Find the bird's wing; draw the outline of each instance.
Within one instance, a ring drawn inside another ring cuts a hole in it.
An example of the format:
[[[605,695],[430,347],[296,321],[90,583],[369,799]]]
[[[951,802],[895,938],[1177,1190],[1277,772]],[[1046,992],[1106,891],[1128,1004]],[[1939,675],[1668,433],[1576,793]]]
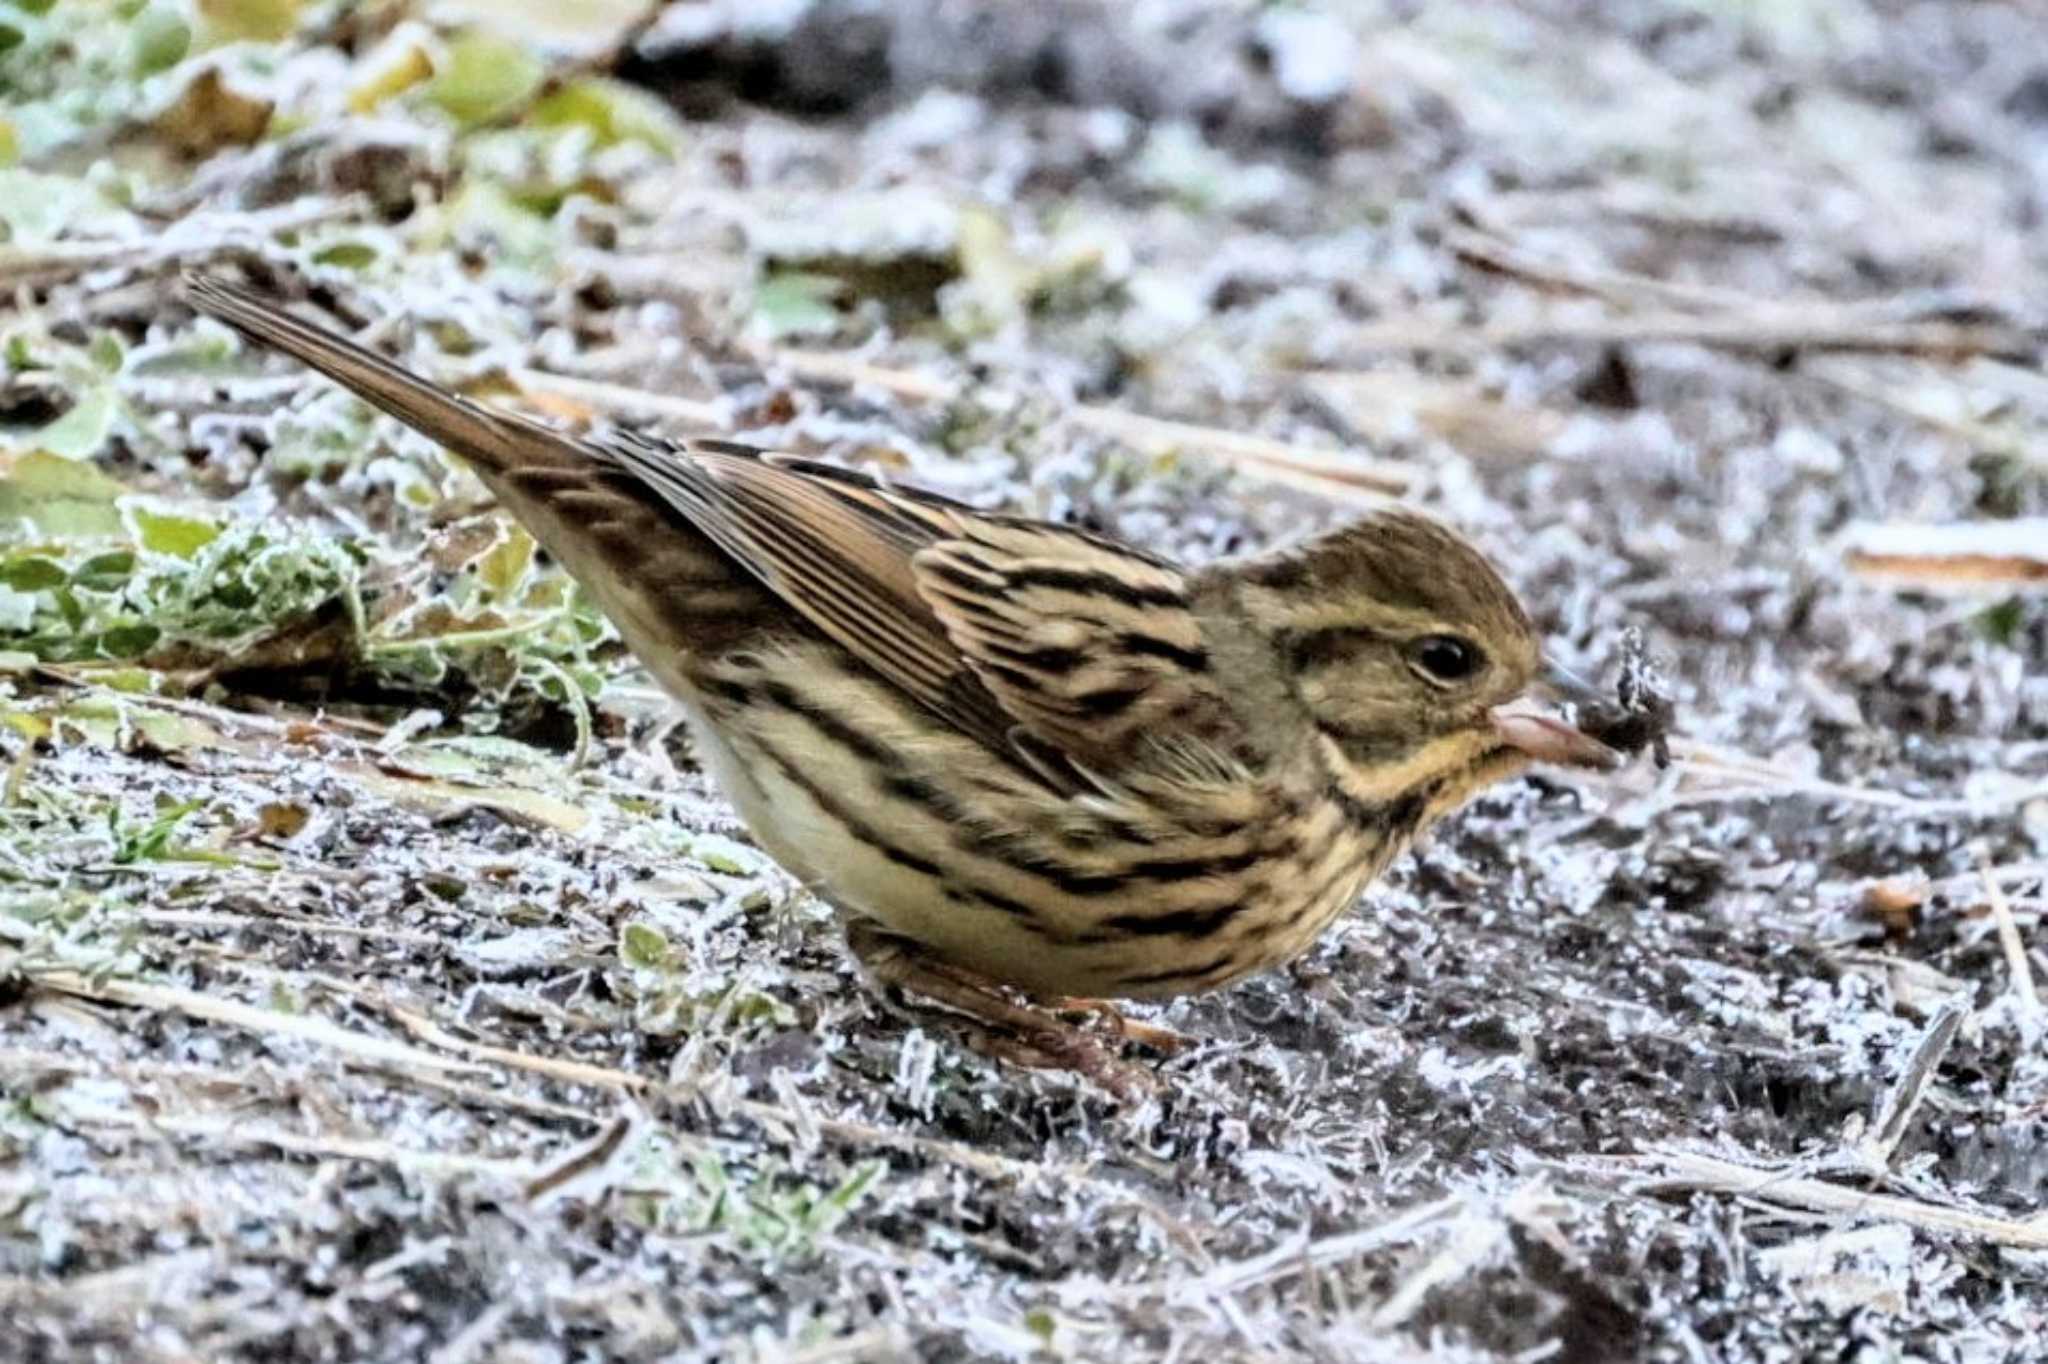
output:
[[[1176,728],[1212,728],[1227,709],[1211,678],[1208,654],[1179,569],[1150,555],[1074,529],[985,514],[935,494],[899,489],[848,470],[723,442],[697,440],[682,448],[624,433],[599,442],[603,455],[625,466],[823,633],[948,722],[996,751],[1018,756],[1060,786],[1078,786],[1081,772],[1112,777]]]
[[[1216,739],[1228,728],[1229,706],[1213,676],[1206,638],[1180,569],[1106,540],[1039,523],[979,516],[962,518],[956,534],[917,551],[910,564],[919,588],[966,664],[1026,730],[1097,772],[1113,776],[1166,741],[1188,736]]]

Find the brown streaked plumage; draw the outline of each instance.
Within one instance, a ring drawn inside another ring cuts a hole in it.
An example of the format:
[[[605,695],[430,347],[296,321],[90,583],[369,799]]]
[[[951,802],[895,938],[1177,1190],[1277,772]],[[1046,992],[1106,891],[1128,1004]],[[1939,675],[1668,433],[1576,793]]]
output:
[[[1070,1064],[1120,1088],[1132,1075],[1089,1035],[1002,997],[992,982],[1040,997],[1163,998],[1220,986],[1300,954],[1421,829],[1483,786],[1538,759],[1612,766],[1620,755],[1533,704],[1545,670],[1530,619],[1493,567],[1456,533],[1414,511],[1392,509],[1293,549],[1193,570],[1075,528],[986,513],[829,466],[714,440],[672,443],[621,431],[579,438],[463,400],[248,290],[197,277],[187,287],[197,307],[318,370],[458,454],[589,592],[689,716],[702,757],[767,851],[847,915],[851,944],[874,973],[993,1024],[980,1039],[1028,1062]]]

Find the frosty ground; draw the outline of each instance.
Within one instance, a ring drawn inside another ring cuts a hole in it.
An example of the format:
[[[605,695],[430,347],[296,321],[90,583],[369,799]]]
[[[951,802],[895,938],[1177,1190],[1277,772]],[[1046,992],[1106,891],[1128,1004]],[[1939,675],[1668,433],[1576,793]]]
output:
[[[991,8],[908,1],[789,6],[774,25],[678,5],[620,58],[616,34],[426,26],[310,3],[236,48],[172,42],[177,7],[25,15],[0,63],[20,165],[0,171],[7,374],[0,408],[0,1353],[11,1359],[653,1359],[2006,1360],[2048,1356],[2048,1014],[2048,713],[2041,322],[2048,295],[2048,20],[1995,4],[1554,4]],[[1275,543],[1398,495],[1458,522],[1505,566],[1561,656],[1610,683],[1625,629],[1642,628],[1676,685],[1675,764],[1600,778],[1541,773],[1494,791],[1440,830],[1291,971],[1145,1015],[1206,1039],[1148,1104],[997,1066],[892,1014],[858,983],[826,910],[751,848],[644,673],[462,468],[314,380],[193,320],[176,275],[196,262],[247,271],[453,385],[553,417],[743,435],[1201,560]]]

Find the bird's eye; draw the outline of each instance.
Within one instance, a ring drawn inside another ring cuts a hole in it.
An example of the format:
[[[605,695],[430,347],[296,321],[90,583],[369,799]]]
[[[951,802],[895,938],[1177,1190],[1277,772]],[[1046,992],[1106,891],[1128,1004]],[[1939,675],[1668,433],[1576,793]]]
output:
[[[1464,681],[1480,670],[1483,660],[1478,648],[1466,640],[1452,635],[1439,634],[1424,637],[1413,644],[1410,650],[1410,662],[1426,679],[1439,684],[1450,684]]]

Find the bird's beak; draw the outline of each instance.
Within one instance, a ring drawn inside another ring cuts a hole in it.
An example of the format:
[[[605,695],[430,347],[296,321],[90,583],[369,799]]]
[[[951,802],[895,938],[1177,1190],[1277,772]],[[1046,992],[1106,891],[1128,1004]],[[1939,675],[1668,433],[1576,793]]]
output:
[[[1490,713],[1499,740],[1539,762],[1614,771],[1625,764],[1625,755],[1579,728],[1573,719],[1576,708],[1596,706],[1602,698],[1582,679],[1556,662],[1546,660],[1544,672],[1522,697],[1494,708]]]

